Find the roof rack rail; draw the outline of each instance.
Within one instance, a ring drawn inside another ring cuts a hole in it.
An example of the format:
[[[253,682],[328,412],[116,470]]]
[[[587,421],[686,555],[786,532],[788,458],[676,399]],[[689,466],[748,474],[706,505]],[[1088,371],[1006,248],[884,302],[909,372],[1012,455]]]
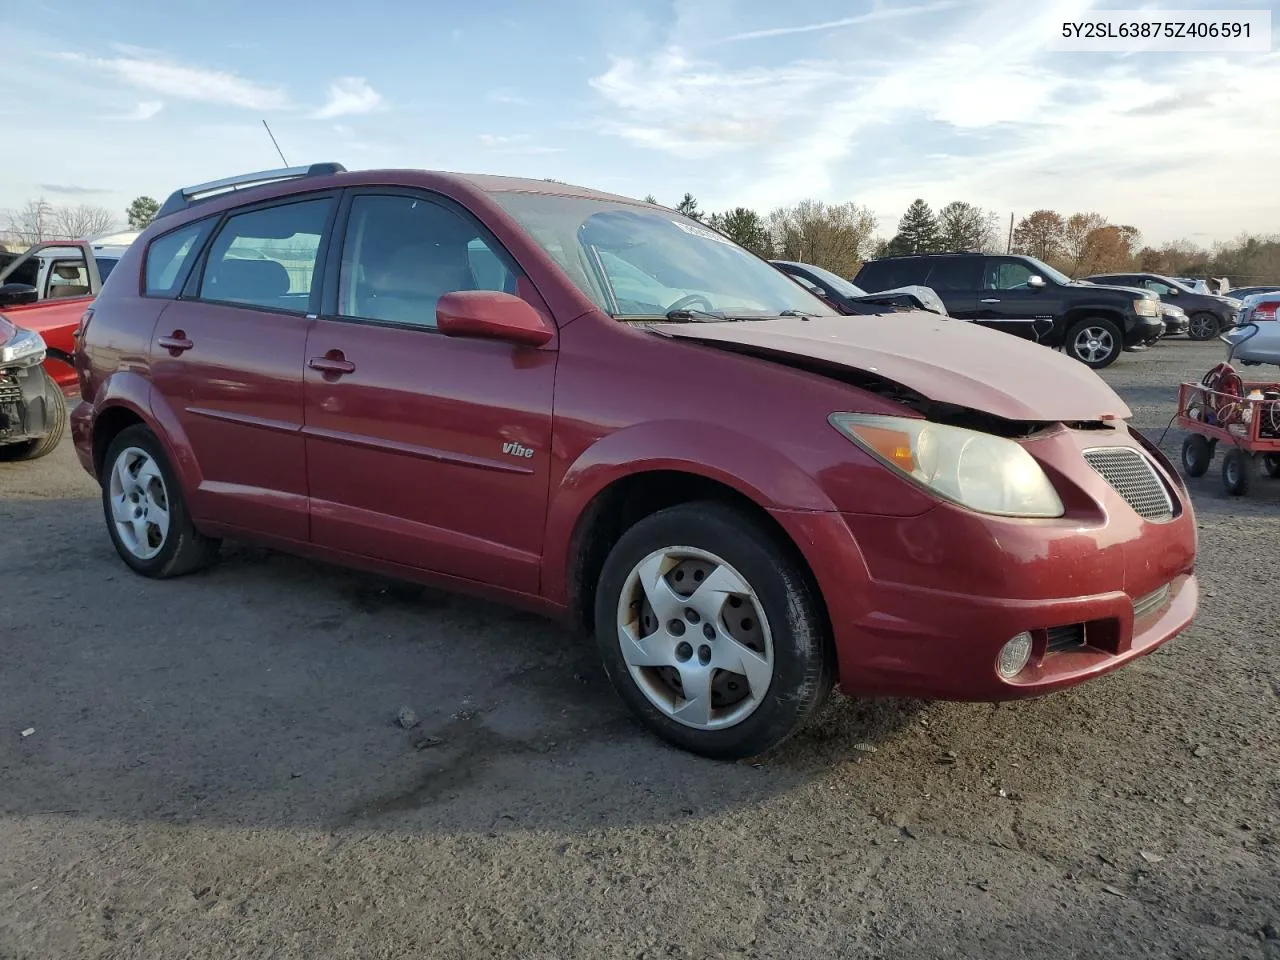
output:
[[[179,189],[169,196],[156,215],[158,219],[188,208],[192,204],[222,193],[289,179],[323,176],[347,172],[342,163],[326,162],[305,166],[289,167],[244,174]]]

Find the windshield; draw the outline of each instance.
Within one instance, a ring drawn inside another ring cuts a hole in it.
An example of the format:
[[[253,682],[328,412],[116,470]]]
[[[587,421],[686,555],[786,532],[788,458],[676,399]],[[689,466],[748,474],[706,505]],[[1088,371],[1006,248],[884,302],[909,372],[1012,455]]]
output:
[[[867,296],[866,291],[860,288],[849,281],[826,269],[809,264],[804,264],[804,269],[820,279],[839,294],[849,297],[858,297]]]
[[[787,312],[833,317],[834,311],[779,271],[703,225],[672,212],[595,199],[500,191],[492,196],[599,307],[617,318],[662,317],[674,309],[736,317],[774,317]]]
[[[1075,282],[1071,278],[1041,261],[1033,257],[1026,257],[1027,261],[1036,266],[1043,276],[1056,283],[1062,285],[1070,285]]]

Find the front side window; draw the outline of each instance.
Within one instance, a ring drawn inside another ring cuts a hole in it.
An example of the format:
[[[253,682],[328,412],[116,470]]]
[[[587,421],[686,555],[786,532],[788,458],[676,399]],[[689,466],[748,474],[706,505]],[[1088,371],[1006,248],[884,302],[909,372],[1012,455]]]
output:
[[[536,193],[496,192],[492,198],[553,258],[580,290],[603,310],[620,319],[662,317],[673,308],[722,313],[729,317],[768,318],[789,311],[811,315],[834,316],[834,310],[776,269],[705,226],[671,212],[614,201]]]
[[[146,254],[144,289],[147,296],[169,297],[176,296],[185,277],[193,255],[199,248],[213,225],[212,218],[183,226],[151,241]]]
[[[87,267],[83,258],[57,260],[52,263],[48,277],[45,296],[50,299],[84,296],[89,294],[90,290]]]
[[[444,293],[469,290],[485,290],[517,294],[517,272],[508,257],[485,234],[477,223],[441,205],[418,197],[365,195],[352,200],[344,241],[338,295],[339,315],[426,328],[435,328],[437,302]]]
[[[987,261],[984,286],[987,289],[1002,290],[1010,290],[1029,289],[1029,279],[1035,272],[1028,264],[1019,260],[1000,260],[995,259]]]
[[[1145,288],[1154,292],[1159,295],[1163,296],[1168,295],[1176,289],[1168,284],[1156,280],[1146,279],[1142,284]]]
[[[240,304],[271,310],[305,314],[309,307],[320,243],[335,201],[330,198],[320,198],[254,210],[229,217],[211,244],[198,294],[201,299]]]

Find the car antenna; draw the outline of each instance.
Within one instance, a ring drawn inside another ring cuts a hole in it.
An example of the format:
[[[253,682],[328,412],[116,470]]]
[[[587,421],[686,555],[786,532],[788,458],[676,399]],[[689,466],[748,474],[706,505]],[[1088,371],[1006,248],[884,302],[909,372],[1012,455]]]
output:
[[[288,163],[266,120],[263,118],[263,124],[267,131],[270,138],[286,168],[288,167]]]

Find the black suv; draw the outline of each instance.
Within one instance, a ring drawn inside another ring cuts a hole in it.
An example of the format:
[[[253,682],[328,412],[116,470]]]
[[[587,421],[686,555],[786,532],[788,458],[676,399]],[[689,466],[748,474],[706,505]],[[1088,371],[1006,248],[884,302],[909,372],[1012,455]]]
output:
[[[885,258],[866,262],[852,282],[871,292],[915,284],[930,287],[940,296],[952,318],[967,320],[1057,348],[1061,347],[1094,370],[1111,365],[1124,349],[1154,344],[1165,331],[1157,295],[1142,290],[1078,283],[1033,257],[964,253],[960,254],[928,254]]]
[[[1189,317],[1188,336],[1194,340],[1208,340],[1237,325],[1241,303],[1238,298],[1198,293],[1175,279],[1150,273],[1099,274],[1087,278],[1090,282],[1125,286],[1149,290],[1168,302],[1180,307]]]

